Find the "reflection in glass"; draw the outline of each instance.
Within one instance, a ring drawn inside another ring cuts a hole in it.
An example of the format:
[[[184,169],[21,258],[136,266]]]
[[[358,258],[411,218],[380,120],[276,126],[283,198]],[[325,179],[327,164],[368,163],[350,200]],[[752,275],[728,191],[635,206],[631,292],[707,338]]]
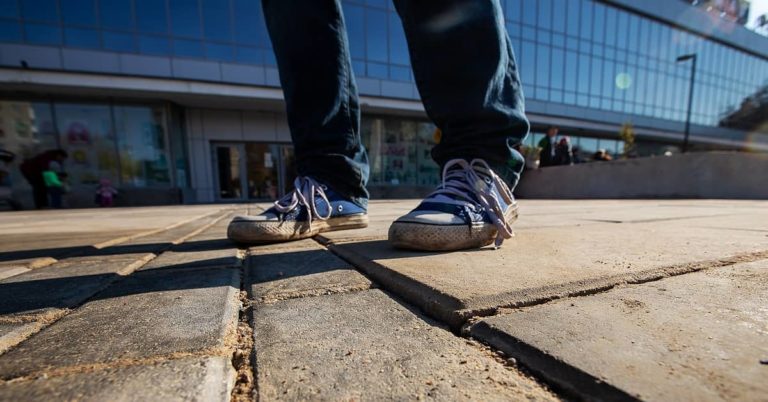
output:
[[[69,153],[66,170],[69,174],[69,180],[72,185],[96,185],[100,179],[108,179],[114,183],[118,183],[118,165],[116,151],[115,136],[113,132],[110,111],[107,105],[64,103],[57,103],[55,107],[56,117],[61,147]]]
[[[117,141],[119,152],[122,184],[138,187],[144,187],[158,185],[170,185],[170,176],[166,141],[165,116],[162,108],[156,108],[141,106],[115,106],[114,110],[115,126],[117,133]]]

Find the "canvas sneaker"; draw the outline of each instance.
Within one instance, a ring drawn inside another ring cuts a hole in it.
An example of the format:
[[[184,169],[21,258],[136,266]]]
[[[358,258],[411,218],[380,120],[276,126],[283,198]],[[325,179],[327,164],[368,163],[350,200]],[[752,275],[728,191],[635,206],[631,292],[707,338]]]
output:
[[[251,216],[237,216],[229,223],[227,234],[230,240],[240,243],[263,243],[296,240],[311,237],[322,232],[367,227],[368,221],[366,209],[341,196],[325,185],[308,176],[296,177],[293,191],[274,203],[272,207],[259,215]]]
[[[513,236],[512,223],[517,219],[518,207],[511,192],[505,182],[497,176],[484,160],[476,159],[469,162],[462,159],[452,159],[444,166],[442,185],[424,199],[417,208],[393,222],[389,230],[389,240],[395,247],[429,251],[444,251],[483,247],[493,243],[497,249],[504,240]]]

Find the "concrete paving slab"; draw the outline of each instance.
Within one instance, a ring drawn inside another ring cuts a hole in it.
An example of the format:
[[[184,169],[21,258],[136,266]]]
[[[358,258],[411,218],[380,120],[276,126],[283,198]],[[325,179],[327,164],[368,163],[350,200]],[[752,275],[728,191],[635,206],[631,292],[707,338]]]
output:
[[[109,368],[101,371],[79,373],[75,372],[56,377],[17,382],[0,386],[0,400],[13,401],[174,401],[229,401],[234,373],[229,361],[222,357],[207,357],[163,361],[148,365]]]
[[[62,260],[52,265],[10,277],[0,281],[0,319],[16,316],[43,315],[77,306],[122,276],[132,272],[151,258],[153,254],[127,254],[107,257],[75,257]]]
[[[233,340],[237,322],[240,275],[236,269],[209,269],[211,270],[165,271],[136,273],[115,284],[76,310],[0,357],[0,378],[7,379],[43,372],[53,374],[58,371],[103,364],[117,364],[162,356],[181,356],[192,354],[226,355],[225,345]]]
[[[240,252],[237,246],[226,238],[226,229],[231,219],[234,215],[231,211],[212,217],[206,225],[201,227],[202,231],[186,239],[182,243],[172,246],[170,250],[163,253],[141,268],[141,270],[179,268],[218,267],[236,267],[241,265]],[[244,210],[238,212],[244,214]]]
[[[167,227],[182,222],[198,218],[229,206],[221,205],[213,207],[209,206],[159,207],[93,209],[73,210],[27,211],[3,213],[3,219],[0,223],[0,261],[46,257],[60,258],[71,255],[78,250],[100,243],[108,243],[116,239],[138,235]]]
[[[1,354],[39,330],[43,325],[42,323],[30,322],[25,323],[0,323],[0,354]]]
[[[14,276],[23,273],[31,271],[23,266],[0,266],[0,280]]]
[[[246,266],[246,279],[250,292],[250,297],[259,302],[271,302],[294,298],[363,290],[371,288],[372,283],[348,264],[311,240],[307,239],[301,242],[284,243],[270,247],[268,246],[253,247],[249,253]]]
[[[180,268],[219,267],[237,267],[241,265],[241,261],[238,255],[239,251],[232,243],[227,240],[212,240],[199,245],[182,247],[171,249],[175,251],[166,251],[139,269],[141,270],[170,269]]]
[[[603,223],[571,227],[549,227],[519,230],[517,236],[505,242],[500,250],[485,249],[446,253],[411,252],[394,249],[384,240],[341,241],[328,245],[330,249],[352,263],[379,284],[457,328],[470,316],[490,314],[496,307],[529,305],[554,298],[607,288],[621,283],[642,281],[696,270],[704,267],[755,258],[768,252],[765,233],[733,230],[726,238],[722,230],[703,227],[714,218],[697,218],[687,220],[624,224]],[[733,217],[719,217],[726,221]],[[745,215],[743,219],[756,219]]]
[[[290,300],[254,309],[254,331],[259,400],[417,400],[421,399],[452,400],[472,399],[483,400],[557,400],[555,396],[511,367],[506,367],[465,341],[427,319],[418,316],[409,308],[397,302],[378,289],[352,293]]]
[[[751,401],[765,400],[768,390],[768,367],[759,361],[768,357],[768,259],[754,262],[713,269],[639,285],[627,286],[592,296],[566,299],[485,319],[471,327],[471,335],[510,354],[550,380],[588,399],[617,397],[616,388],[642,400]]]

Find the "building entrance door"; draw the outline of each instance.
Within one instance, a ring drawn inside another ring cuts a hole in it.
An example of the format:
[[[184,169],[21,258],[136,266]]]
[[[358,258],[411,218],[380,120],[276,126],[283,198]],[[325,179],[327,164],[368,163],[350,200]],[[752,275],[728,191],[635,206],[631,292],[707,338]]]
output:
[[[216,199],[222,201],[230,201],[243,200],[245,195],[245,178],[243,174],[245,170],[245,153],[244,144],[236,143],[212,143],[213,161],[215,176]]]
[[[215,198],[219,201],[271,201],[275,200],[293,189],[293,182],[295,177],[293,161],[293,147],[288,145],[269,143],[245,142],[243,143],[212,143],[214,171],[216,180],[215,186],[217,194]]]

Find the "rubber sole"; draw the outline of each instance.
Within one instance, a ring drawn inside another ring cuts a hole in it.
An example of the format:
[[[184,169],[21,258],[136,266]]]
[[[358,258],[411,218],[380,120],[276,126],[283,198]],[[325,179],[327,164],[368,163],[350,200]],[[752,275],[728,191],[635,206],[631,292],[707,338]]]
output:
[[[291,241],[309,238],[324,232],[368,227],[368,215],[351,215],[313,221],[311,227],[307,222],[285,221],[254,221],[233,219],[228,226],[227,235],[229,239],[237,243],[250,244],[258,244]]]
[[[399,222],[395,221],[390,227],[388,235],[389,241],[394,247],[411,250],[428,251],[451,251],[484,247],[491,244],[495,241],[498,232],[496,226],[490,223],[479,223],[471,225],[449,225],[427,224],[408,222]],[[518,206],[514,203],[505,214],[505,219],[510,225],[518,219]]]

